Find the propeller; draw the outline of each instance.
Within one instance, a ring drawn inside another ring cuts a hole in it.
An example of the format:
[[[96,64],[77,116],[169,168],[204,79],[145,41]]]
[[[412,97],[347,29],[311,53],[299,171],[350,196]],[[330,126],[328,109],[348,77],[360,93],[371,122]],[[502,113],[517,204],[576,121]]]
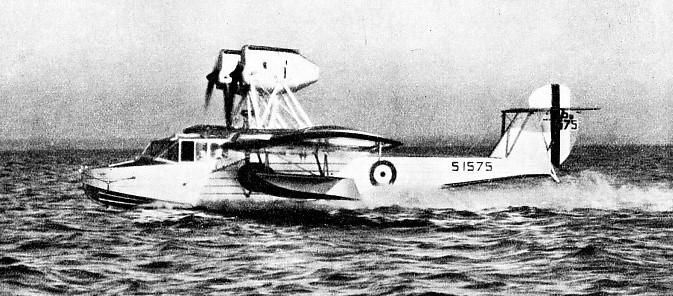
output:
[[[241,51],[229,50],[221,50],[212,72],[205,77],[208,81],[206,92],[204,108],[207,110],[210,104],[214,88],[221,89],[223,92],[224,110],[226,123],[227,127],[232,127],[232,113],[234,104],[235,96],[239,91],[239,84],[241,83],[243,66],[239,63],[241,56]],[[226,75],[222,75],[224,70],[226,74],[226,70],[232,70]],[[229,69],[223,69],[223,66],[228,66]]]
[[[242,66],[238,65],[229,75],[231,82],[227,85],[226,83],[223,88],[223,94],[224,106],[225,118],[227,127],[231,127],[233,122],[232,118],[233,116],[232,112],[234,107],[235,95],[239,93],[240,86],[242,77]]]
[[[215,64],[212,72],[205,77],[208,81],[205,97],[205,101],[204,108],[208,109],[212,95],[213,90],[217,81],[221,70],[222,57],[222,53],[221,51]]]

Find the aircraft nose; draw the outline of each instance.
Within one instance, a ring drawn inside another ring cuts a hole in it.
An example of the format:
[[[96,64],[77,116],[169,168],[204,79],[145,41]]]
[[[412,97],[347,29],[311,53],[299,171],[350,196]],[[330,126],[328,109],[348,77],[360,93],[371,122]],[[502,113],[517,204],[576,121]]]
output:
[[[300,55],[296,55],[292,61],[292,65],[290,65],[288,60],[287,72],[286,76],[291,81],[290,85],[292,85],[295,91],[303,88],[318,81],[320,74],[320,70],[318,66],[314,63]]]

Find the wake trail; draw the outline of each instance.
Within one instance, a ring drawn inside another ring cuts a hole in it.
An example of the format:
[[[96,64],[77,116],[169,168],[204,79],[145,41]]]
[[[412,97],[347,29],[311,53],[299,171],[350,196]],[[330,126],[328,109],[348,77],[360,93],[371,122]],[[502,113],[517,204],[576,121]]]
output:
[[[363,201],[357,203],[359,207],[374,208],[394,205],[403,207],[429,209],[450,209],[476,211],[498,209],[523,206],[562,210],[571,210],[581,208],[587,208],[607,210],[618,210],[673,211],[673,189],[670,184],[660,183],[655,183],[644,185],[620,184],[611,177],[595,171],[582,171],[577,174],[564,176],[561,183],[556,183],[550,180],[523,179],[513,183],[506,182],[502,184],[494,183],[446,189],[411,188],[403,191],[396,190],[383,192],[363,197]]]

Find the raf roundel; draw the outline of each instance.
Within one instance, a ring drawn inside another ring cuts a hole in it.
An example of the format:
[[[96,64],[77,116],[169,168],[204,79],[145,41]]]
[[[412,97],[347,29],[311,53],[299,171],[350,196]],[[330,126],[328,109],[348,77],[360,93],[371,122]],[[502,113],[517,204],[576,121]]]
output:
[[[397,172],[395,166],[391,162],[384,160],[379,160],[373,164],[370,170],[370,180],[371,184],[375,186],[386,185],[390,185],[394,184],[397,176]]]

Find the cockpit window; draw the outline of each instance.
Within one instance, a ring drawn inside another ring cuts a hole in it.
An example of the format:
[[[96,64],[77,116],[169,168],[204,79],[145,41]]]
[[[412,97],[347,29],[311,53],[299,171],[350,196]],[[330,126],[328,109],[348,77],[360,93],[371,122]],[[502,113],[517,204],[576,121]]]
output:
[[[179,146],[177,142],[174,142],[160,157],[171,161],[178,162],[178,148]]]
[[[194,142],[192,141],[183,141],[181,144],[181,158],[180,156],[181,161],[194,161]]]
[[[155,140],[157,141],[152,141],[145,149],[142,154],[142,155],[147,156],[154,158],[159,157],[174,144],[178,144],[177,143],[176,141],[162,140]]]
[[[153,159],[158,158],[175,162],[209,161],[227,157],[227,154],[221,148],[222,139],[216,142],[205,140],[182,140],[178,141],[167,138],[165,139],[152,141],[145,149],[140,156],[148,157]]]
[[[222,158],[226,158],[227,156],[226,154],[221,147],[221,144],[219,143],[210,143],[210,152],[211,158],[217,159]]]
[[[204,142],[197,142],[195,143],[196,147],[196,160],[199,161],[205,161],[210,159],[210,158],[208,154],[208,143]]]

